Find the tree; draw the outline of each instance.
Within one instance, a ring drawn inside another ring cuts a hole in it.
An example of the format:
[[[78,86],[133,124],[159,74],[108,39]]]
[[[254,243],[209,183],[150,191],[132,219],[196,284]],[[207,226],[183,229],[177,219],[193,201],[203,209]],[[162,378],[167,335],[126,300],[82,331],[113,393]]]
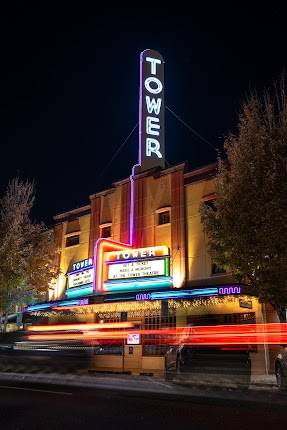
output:
[[[44,299],[46,298],[49,285],[58,274],[59,270],[54,264],[56,251],[54,246],[53,233],[49,230],[41,223],[33,223],[31,220],[31,212],[35,199],[34,184],[27,181],[25,182],[18,178],[14,178],[9,182],[5,194],[0,200],[0,310],[1,324],[5,315],[2,331],[6,331],[7,319],[9,313],[15,310],[16,305],[22,306],[32,301],[40,298]]]
[[[258,294],[260,302],[271,303],[277,311],[281,321],[285,320],[285,310],[287,306],[287,161],[287,97],[285,93],[284,77],[270,89],[266,90],[262,96],[253,93],[244,104],[241,111],[237,133],[228,135],[224,143],[226,159],[218,158],[218,170],[215,183],[217,196],[214,208],[201,205],[201,216],[203,225],[209,241],[209,249],[219,264],[228,266],[235,277],[241,282],[248,282]]]

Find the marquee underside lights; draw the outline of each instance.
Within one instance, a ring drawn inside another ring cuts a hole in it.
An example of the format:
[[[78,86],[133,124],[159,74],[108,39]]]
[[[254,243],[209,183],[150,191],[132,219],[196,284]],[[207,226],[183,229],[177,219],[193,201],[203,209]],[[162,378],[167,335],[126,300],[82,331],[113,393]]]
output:
[[[171,290],[172,278],[168,277],[160,277],[153,279],[148,278],[140,279],[133,279],[129,281],[123,280],[119,281],[106,281],[105,288],[107,294],[103,295],[101,293],[95,296],[101,298],[101,304],[94,306],[102,306],[109,303],[117,303],[121,306],[131,303],[148,302],[158,302],[164,300],[176,301],[180,300],[187,303],[192,303],[197,300],[204,300],[204,298],[209,298],[213,300],[221,300],[225,297],[228,298],[241,296],[244,292],[243,286],[237,285],[232,285],[192,289],[188,290]],[[46,303],[41,303],[28,306],[24,311],[28,312],[47,311],[56,309],[58,310],[68,308],[86,306],[93,306],[94,302],[94,298],[92,284],[85,289],[75,289],[68,292],[76,295],[71,295],[65,300]],[[84,298],[80,298],[85,294],[91,297]],[[144,289],[155,290],[145,292]],[[161,292],[162,287],[167,290]]]

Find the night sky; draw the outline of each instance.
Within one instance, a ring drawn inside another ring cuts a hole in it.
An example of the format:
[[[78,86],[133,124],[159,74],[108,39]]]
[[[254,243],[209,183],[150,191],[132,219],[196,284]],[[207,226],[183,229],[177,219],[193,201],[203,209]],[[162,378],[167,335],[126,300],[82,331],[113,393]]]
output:
[[[232,1],[228,7],[211,7],[205,3],[183,16],[174,9],[170,14],[151,13],[152,4],[147,3],[150,14],[113,9],[103,12],[86,9],[30,8],[21,6],[1,11],[0,25],[1,39],[1,128],[1,152],[0,193],[4,191],[9,179],[17,175],[24,179],[36,180],[37,198],[33,216],[51,225],[53,215],[89,203],[88,196],[111,186],[112,182],[127,177],[137,160],[137,149],[138,130],[136,130],[115,159],[110,161],[138,121],[139,56],[141,51],[148,48],[158,50],[165,58],[165,104],[215,147],[221,149],[224,135],[236,129],[239,107],[251,89],[261,90],[281,74],[287,63],[287,31],[285,10],[275,1],[266,6],[235,6]],[[207,164],[216,160],[216,151],[201,140],[166,110],[166,159],[171,165],[187,160],[190,168]]]

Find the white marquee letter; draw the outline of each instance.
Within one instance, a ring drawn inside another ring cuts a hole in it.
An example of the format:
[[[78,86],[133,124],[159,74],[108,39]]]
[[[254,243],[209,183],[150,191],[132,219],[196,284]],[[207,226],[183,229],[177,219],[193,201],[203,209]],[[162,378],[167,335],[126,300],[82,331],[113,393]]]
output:
[[[158,136],[159,134],[160,125],[154,123],[159,123],[159,118],[153,117],[148,117],[150,116],[146,117],[146,133],[151,135],[155,135]]]
[[[150,77],[146,79],[144,84],[147,91],[148,91],[153,94],[158,94],[162,91],[163,87],[163,86],[160,80],[154,77]],[[156,83],[154,84],[158,87],[157,88],[153,88],[150,86],[151,82]]]
[[[160,148],[160,146],[159,141],[153,138],[147,138],[146,141],[146,156],[150,157],[152,152],[156,154],[158,158],[162,158],[162,155],[159,150]]]
[[[156,75],[156,66],[157,64],[161,64],[161,60],[149,57],[146,57],[146,61],[150,62],[151,64],[151,74]]]
[[[162,99],[160,98],[159,97],[156,101],[155,98],[153,98],[151,100],[150,96],[146,96],[146,105],[148,113],[152,114],[153,112],[154,111],[156,115],[159,115],[160,112]]]

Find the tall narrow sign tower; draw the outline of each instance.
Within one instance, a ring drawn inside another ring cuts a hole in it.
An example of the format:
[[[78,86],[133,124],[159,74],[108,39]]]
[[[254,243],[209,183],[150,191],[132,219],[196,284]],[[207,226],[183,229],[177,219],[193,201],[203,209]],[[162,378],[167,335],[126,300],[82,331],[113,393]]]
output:
[[[139,158],[138,162],[141,172],[157,166],[164,168],[165,164],[164,133],[164,62],[162,56],[156,51],[148,49],[141,53],[140,58],[140,87],[139,110]]]

